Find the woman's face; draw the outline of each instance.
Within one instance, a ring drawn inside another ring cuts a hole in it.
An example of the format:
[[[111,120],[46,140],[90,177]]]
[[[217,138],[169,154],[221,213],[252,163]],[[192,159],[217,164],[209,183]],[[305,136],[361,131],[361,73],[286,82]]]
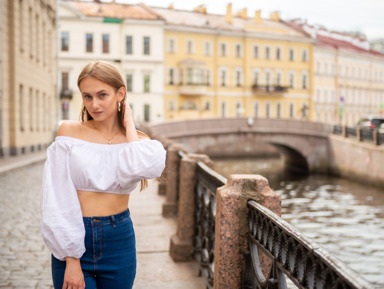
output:
[[[84,105],[88,112],[93,118],[96,121],[103,121],[111,117],[116,117],[117,113],[117,103],[123,100],[125,91],[123,86],[116,92],[115,88],[97,79],[91,77],[87,77],[82,80],[79,86],[82,96]]]

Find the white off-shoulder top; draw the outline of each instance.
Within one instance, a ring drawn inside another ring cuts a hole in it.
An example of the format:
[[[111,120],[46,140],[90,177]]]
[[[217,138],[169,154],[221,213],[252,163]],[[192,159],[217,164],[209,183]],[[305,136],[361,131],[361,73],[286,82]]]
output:
[[[99,144],[64,136],[58,136],[47,150],[47,158],[44,168],[41,196],[41,229],[44,241],[51,252],[56,258],[63,261],[67,257],[80,258],[85,251],[84,242],[85,232],[80,205],[76,190],[91,191],[118,194],[130,194],[136,187],[139,180],[160,177],[165,165],[166,152],[163,146],[159,141],[146,139],[129,143],[115,144]]]

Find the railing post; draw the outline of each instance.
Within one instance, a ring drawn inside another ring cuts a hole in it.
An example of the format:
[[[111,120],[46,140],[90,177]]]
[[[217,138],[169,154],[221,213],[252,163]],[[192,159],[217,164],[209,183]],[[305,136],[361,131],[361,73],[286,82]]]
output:
[[[345,125],[343,125],[342,128],[342,136],[345,138],[349,137],[348,136],[348,127]]]
[[[213,164],[208,155],[198,154],[193,154],[189,153],[181,160],[180,169],[180,174],[178,210],[178,221],[176,234],[171,237],[170,248],[170,255],[174,261],[188,261],[192,259],[193,255],[194,223],[195,201],[195,190],[197,178],[196,175],[196,165],[199,160],[212,168]]]
[[[362,142],[363,138],[362,133],[362,128],[361,126],[357,126],[356,129],[356,137],[357,141]]]
[[[216,196],[215,244],[214,289],[241,289],[241,279],[245,264],[243,254],[247,248],[247,233],[249,233],[247,200],[253,199],[280,216],[281,214],[281,197],[270,189],[267,179],[258,175],[231,175],[228,179],[227,184],[217,189]],[[265,263],[265,258],[260,258],[261,265],[265,268],[263,272],[270,268],[270,262],[269,258]]]
[[[177,215],[177,203],[178,181],[179,165],[180,159],[178,155],[178,151],[183,149],[183,144],[171,144],[167,151],[166,168],[165,167],[166,173],[166,199],[163,205],[162,210],[162,215],[165,217],[169,217]]]

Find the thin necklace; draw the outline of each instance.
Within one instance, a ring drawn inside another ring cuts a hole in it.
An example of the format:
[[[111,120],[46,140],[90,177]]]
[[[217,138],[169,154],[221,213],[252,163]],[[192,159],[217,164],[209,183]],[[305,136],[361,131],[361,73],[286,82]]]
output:
[[[96,128],[94,124],[93,123],[93,127],[108,141],[108,144],[112,144],[112,141],[113,139],[117,134],[120,130],[119,130],[113,134],[114,135],[110,138],[105,137],[104,134],[100,133],[102,132],[100,131]]]

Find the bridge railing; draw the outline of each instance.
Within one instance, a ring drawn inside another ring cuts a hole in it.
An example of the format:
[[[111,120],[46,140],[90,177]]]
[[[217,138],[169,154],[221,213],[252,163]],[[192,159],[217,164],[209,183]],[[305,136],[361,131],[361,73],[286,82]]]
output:
[[[177,184],[178,197],[174,197],[177,207],[177,232],[171,237],[170,254],[174,261],[189,261],[193,259],[198,261],[201,275],[206,277],[206,288],[222,289],[227,288],[239,289],[264,288],[286,288],[285,281],[286,276],[300,288],[364,288],[368,289],[373,288],[369,283],[360,277],[346,265],[334,258],[325,250],[321,248],[279,217],[281,213],[281,197],[271,190],[266,179],[257,175],[232,175],[227,179],[212,169],[214,163],[205,155],[188,153],[180,149],[181,145],[173,144],[167,148],[171,155],[167,158],[167,186]],[[169,180],[170,175],[179,181]]]
[[[361,142],[374,143],[372,144],[379,145],[384,145],[384,133],[380,133],[379,129],[374,129],[362,127],[350,127],[338,125],[334,125],[332,130],[333,134],[337,135],[341,135],[346,138],[354,138]]]
[[[286,281],[286,275],[298,288],[341,288],[346,289],[373,288],[365,279],[360,277],[346,265],[337,259],[333,257],[325,250],[309,239],[299,231],[279,217],[253,200],[248,201],[249,215],[249,233],[248,238],[249,246],[249,250],[246,254],[246,262],[243,287],[244,289],[261,288],[287,288]],[[272,268],[268,274],[262,272],[259,260],[260,253],[266,254],[272,261]]]

